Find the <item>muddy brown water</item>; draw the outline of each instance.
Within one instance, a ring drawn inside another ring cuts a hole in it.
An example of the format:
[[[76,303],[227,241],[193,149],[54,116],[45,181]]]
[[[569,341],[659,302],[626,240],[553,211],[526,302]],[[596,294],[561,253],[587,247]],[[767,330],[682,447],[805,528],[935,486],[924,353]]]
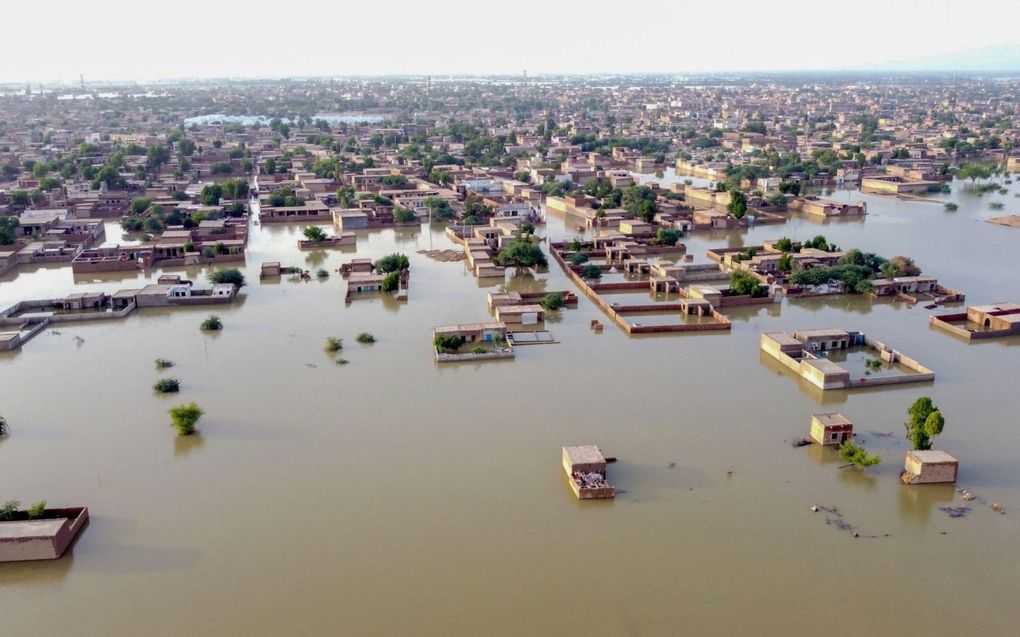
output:
[[[784,301],[781,306],[729,310],[732,333],[628,338],[587,299],[546,322],[559,344],[518,348],[517,360],[439,367],[431,356],[432,326],[489,319],[484,295],[500,282],[478,282],[461,263],[436,262],[416,251],[455,248],[440,230],[359,232],[358,257],[403,251],[412,261],[410,303],[360,299],[345,307],[343,279],[258,282],[261,261],[334,270],[353,253],[297,251],[300,225],[253,227],[242,303],[219,309],[223,333],[206,335],[197,328],[210,309],[142,310],[122,322],[60,326],[33,339],[22,351],[0,355],[0,409],[12,431],[0,444],[0,500],[88,506],[93,520],[64,560],[0,566],[2,634],[169,635],[774,635],[1015,634],[1020,618],[1020,443],[1015,408],[1020,339],[969,344],[929,327],[927,309],[850,297]],[[992,200],[1015,206],[1013,194],[976,196],[953,184],[959,211],[841,191],[834,198],[869,201],[866,219],[823,223],[795,214],[787,225],[699,235],[685,240],[699,263],[710,246],[738,246],[784,235],[803,240],[820,233],[842,247],[913,256],[926,272],[967,293],[970,304],[1020,299],[1019,230],[986,223]],[[758,351],[760,332],[821,327],[861,330],[915,358],[938,373],[933,384],[819,394]],[[951,486],[904,487],[897,479],[906,445],[901,433],[907,405],[926,393],[943,409],[948,425],[936,445],[961,459],[960,485],[1005,508],[1004,516],[976,503],[968,516],[954,520],[939,508],[963,504]],[[68,268],[47,267],[0,278],[0,304],[94,289],[112,292],[153,280],[159,273],[73,276]],[[561,444],[597,444],[618,459],[608,477],[623,492],[612,502],[576,502],[558,465]],[[856,423],[859,438],[884,461],[865,473],[845,468],[832,450],[789,445],[808,431],[811,412],[840,410]],[[176,438],[165,413],[169,406],[192,399],[206,410],[195,438]],[[507,278],[511,289],[575,289],[554,264],[548,275]],[[180,395],[155,396],[149,386],[163,374],[182,379]],[[555,239],[572,237],[577,223],[552,214],[545,232]],[[330,335],[344,337],[343,367],[322,350]],[[856,538],[810,506],[836,507]],[[157,373],[155,358],[174,359],[176,367]],[[372,346],[354,341],[362,330],[377,336]],[[588,329],[593,318],[606,324],[602,335]]]

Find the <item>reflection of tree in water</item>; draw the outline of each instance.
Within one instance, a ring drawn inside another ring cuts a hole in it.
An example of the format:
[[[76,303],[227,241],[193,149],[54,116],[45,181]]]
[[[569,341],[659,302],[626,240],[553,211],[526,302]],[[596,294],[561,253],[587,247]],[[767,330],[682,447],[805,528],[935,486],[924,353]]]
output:
[[[305,261],[308,266],[319,266],[325,262],[328,256],[325,250],[314,250],[306,254]]]
[[[906,524],[912,524],[913,526],[924,527],[928,525],[932,512],[939,506],[944,506],[953,502],[955,495],[954,486],[950,484],[930,484],[926,485],[918,485],[904,486],[898,489],[898,496],[901,520]]]
[[[196,451],[205,444],[205,439],[198,431],[196,434],[187,436],[175,436],[174,441],[174,453],[175,457],[184,457]]]

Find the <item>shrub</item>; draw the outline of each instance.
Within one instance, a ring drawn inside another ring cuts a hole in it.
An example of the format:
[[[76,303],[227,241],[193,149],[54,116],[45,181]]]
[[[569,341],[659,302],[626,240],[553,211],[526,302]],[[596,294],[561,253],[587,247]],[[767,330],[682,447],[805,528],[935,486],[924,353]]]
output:
[[[529,239],[517,238],[504,245],[494,260],[499,266],[524,268],[547,267],[547,259],[539,246],[534,244]]]
[[[546,311],[555,311],[561,309],[565,304],[565,295],[561,292],[554,292],[546,295],[539,303]]]
[[[45,513],[47,501],[43,500],[35,503],[26,510],[26,513],[29,519],[37,519],[42,517]]]
[[[329,278],[330,274],[326,269],[319,268],[316,273],[316,278],[323,280]]]
[[[327,239],[327,234],[323,229],[317,226],[306,226],[303,230],[303,235],[309,240],[316,243],[322,242]]]
[[[584,279],[597,280],[601,279],[602,275],[602,271],[600,267],[592,264],[593,265],[588,265],[582,270],[581,275]]]
[[[471,352],[475,354],[484,354],[488,352],[484,346],[480,345],[477,345],[472,348]]]
[[[20,502],[11,500],[4,503],[0,508],[0,521],[9,521],[13,519],[20,506]]]
[[[387,274],[382,281],[381,288],[383,292],[391,292],[399,289],[400,281],[400,273],[395,271]]]
[[[589,261],[589,257],[586,253],[582,252],[576,252],[571,256],[570,260],[573,265],[583,265]]]
[[[669,228],[660,228],[657,230],[656,239],[660,245],[675,246],[684,234],[680,230]]]
[[[342,358],[337,358],[336,361],[335,361],[337,365],[346,365],[350,362],[348,360],[341,357]]]
[[[175,393],[179,391],[180,384],[178,379],[170,377],[159,379],[153,386],[154,390],[161,393]]]
[[[767,293],[766,289],[754,275],[748,272],[740,270],[733,270],[730,276],[730,290],[733,295],[738,296],[746,295],[752,297],[759,297],[763,296]]]
[[[223,326],[221,319],[216,315],[210,315],[207,319],[202,322],[200,328],[204,331],[215,331],[222,330]]]
[[[195,426],[204,412],[194,401],[188,404],[175,406],[168,410],[171,418],[172,425],[176,428],[179,435],[184,436],[195,434]]]
[[[377,260],[374,265],[375,269],[381,273],[391,273],[410,268],[409,259],[405,255],[398,253],[393,253]]]
[[[160,358],[156,358],[155,363],[157,369],[165,369],[170,368],[174,366],[174,362],[170,360]]]
[[[839,451],[842,459],[860,468],[866,468],[877,464],[881,461],[880,456],[868,454],[864,447],[856,444],[851,440],[847,440],[841,446]]]
[[[407,223],[415,221],[418,218],[415,212],[407,208],[401,207],[397,207],[393,214],[395,222],[402,223]]]
[[[9,430],[7,422],[3,416],[0,416],[0,436],[4,436],[8,434]]]
[[[952,202],[948,202],[944,204],[944,209],[947,211],[954,211],[958,210],[958,206],[956,203]]]
[[[335,353],[343,349],[343,339],[337,337],[331,336],[326,339],[326,342],[324,348],[326,352]]]
[[[376,338],[370,333],[366,332],[361,332],[356,338],[357,343],[367,344],[374,343]]]
[[[447,336],[437,335],[434,340],[435,347],[442,353],[452,353],[457,351],[464,343],[464,339],[462,336],[456,335]]]
[[[233,284],[239,288],[245,286],[245,277],[237,268],[229,268],[227,269],[219,269],[210,274],[209,279],[213,284]]]

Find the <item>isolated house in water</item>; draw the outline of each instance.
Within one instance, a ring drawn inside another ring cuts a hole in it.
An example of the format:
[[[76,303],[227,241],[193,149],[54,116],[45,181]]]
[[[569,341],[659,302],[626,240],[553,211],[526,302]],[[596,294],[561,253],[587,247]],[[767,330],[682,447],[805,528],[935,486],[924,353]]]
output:
[[[944,451],[934,450],[912,450],[906,452],[904,470],[901,476],[902,481],[907,484],[955,483],[957,478],[959,461]]]
[[[840,413],[821,413],[812,415],[810,436],[820,445],[840,445],[853,438],[853,423]]]

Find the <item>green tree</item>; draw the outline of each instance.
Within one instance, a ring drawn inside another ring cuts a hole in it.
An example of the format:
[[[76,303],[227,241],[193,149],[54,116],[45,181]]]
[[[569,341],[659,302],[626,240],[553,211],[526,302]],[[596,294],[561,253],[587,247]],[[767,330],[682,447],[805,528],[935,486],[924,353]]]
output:
[[[232,178],[224,181],[220,184],[222,196],[232,199],[239,199],[248,197],[250,187],[246,179],[239,178]]]
[[[656,233],[656,239],[659,244],[669,246],[675,246],[683,236],[683,233],[679,230],[671,228],[659,228]]]
[[[602,276],[602,270],[598,265],[590,264],[584,267],[581,272],[582,278],[590,280],[599,280]]]
[[[171,422],[180,436],[193,435],[196,431],[196,424],[205,412],[194,402],[187,404],[175,406],[168,410],[171,417]]]
[[[847,462],[851,463],[859,468],[866,468],[878,464],[881,460],[880,456],[868,454],[865,448],[856,444],[851,440],[847,440],[841,446],[839,451],[842,459]]]
[[[170,152],[165,146],[156,144],[158,145],[148,147],[146,154],[146,161],[147,165],[150,170],[156,170],[160,167],[168,162],[170,158]]]
[[[239,288],[245,286],[245,277],[238,269],[234,268],[218,269],[209,275],[209,280],[215,284],[232,284]]]
[[[388,273],[383,279],[381,285],[381,290],[384,292],[392,292],[398,290],[400,285],[400,271],[394,271]]]
[[[504,245],[494,260],[499,266],[523,268],[542,267],[547,267],[547,259],[539,246],[524,238],[517,238]]]
[[[210,184],[203,187],[200,197],[202,205],[214,206],[219,205],[220,200],[223,196],[223,188],[218,184]]]
[[[0,215],[0,245],[8,245],[13,244],[16,240],[16,231],[20,224],[19,218],[15,216],[4,216]]]
[[[317,226],[306,226],[303,230],[303,235],[309,240],[316,243],[320,243],[328,238],[327,233],[321,228]]]
[[[428,208],[435,219],[442,220],[447,220],[452,219],[454,212],[448,201],[439,197],[431,196],[424,199],[424,205]]]
[[[766,294],[767,290],[755,276],[749,272],[742,270],[735,270],[730,273],[730,290],[733,295],[740,296],[760,297]]]
[[[398,206],[394,210],[393,214],[395,223],[409,223],[417,220],[417,216],[414,211],[402,206]]]
[[[546,311],[555,311],[560,309],[565,306],[565,295],[561,292],[553,292],[546,295],[539,303]]]
[[[345,186],[337,190],[337,199],[339,207],[344,208],[352,208],[356,206],[357,200],[355,188]]]
[[[400,253],[393,253],[377,260],[374,264],[376,271],[382,273],[388,273],[397,272],[410,268],[410,263],[408,257]]]
[[[741,191],[735,190],[730,193],[730,201],[727,207],[728,212],[734,217],[741,220],[747,213],[747,200],[746,195]]]
[[[945,425],[945,419],[930,397],[925,396],[917,399],[907,411],[909,419],[905,424],[907,438],[916,450],[924,450],[931,449],[933,438],[942,433]]]

